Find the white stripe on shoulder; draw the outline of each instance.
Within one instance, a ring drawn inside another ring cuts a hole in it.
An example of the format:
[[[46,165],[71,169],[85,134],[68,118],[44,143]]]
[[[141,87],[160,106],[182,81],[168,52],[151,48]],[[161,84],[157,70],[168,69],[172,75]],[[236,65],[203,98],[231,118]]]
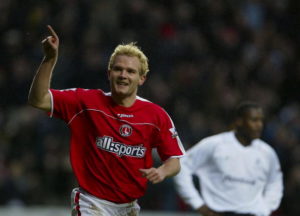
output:
[[[51,108],[50,113],[50,118],[54,117],[53,116],[54,108],[54,102],[53,95],[50,89],[48,89],[48,91],[50,95],[50,106],[51,106],[50,110]]]
[[[67,88],[69,89],[64,89],[58,90],[62,92],[65,91],[76,91],[78,89],[76,88]]]
[[[136,99],[139,100],[147,102],[152,103],[152,102],[146,99],[139,96],[136,96]],[[104,92],[102,93],[106,96],[111,96],[112,95],[111,92]]]
[[[185,152],[184,151],[182,155],[176,155],[169,157],[172,158],[181,158],[185,156]]]
[[[152,103],[152,102],[146,99],[139,96],[136,96],[136,99],[143,101]]]

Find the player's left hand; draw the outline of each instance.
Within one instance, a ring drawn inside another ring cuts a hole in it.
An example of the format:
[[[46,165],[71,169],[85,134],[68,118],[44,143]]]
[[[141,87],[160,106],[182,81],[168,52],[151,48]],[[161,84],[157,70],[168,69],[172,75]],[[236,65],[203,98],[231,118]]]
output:
[[[51,35],[47,37],[43,40],[42,41],[43,48],[45,57],[48,59],[55,58],[57,58],[58,54],[59,42],[59,38],[55,31],[54,30],[49,24],[47,27]]]
[[[166,176],[162,169],[151,167],[153,168],[145,169],[139,169],[139,170],[142,174],[142,176],[147,178],[148,180],[154,184],[161,182],[165,179]]]

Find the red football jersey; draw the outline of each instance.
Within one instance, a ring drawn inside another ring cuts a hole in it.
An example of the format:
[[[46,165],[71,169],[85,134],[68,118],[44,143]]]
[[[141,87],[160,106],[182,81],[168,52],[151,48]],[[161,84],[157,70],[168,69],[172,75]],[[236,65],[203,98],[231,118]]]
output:
[[[157,105],[137,96],[135,103],[129,108],[117,105],[113,100],[110,93],[105,93],[101,90],[91,89],[77,89],[57,90],[51,89],[52,111],[48,114],[62,119],[67,123],[71,131],[70,150],[70,156],[71,164],[80,187],[96,197],[117,203],[125,203],[130,202],[144,195],[147,184],[147,179],[143,177],[139,171],[140,168],[151,168],[153,163],[152,158],[152,149],[156,147],[160,158],[164,161],[171,157],[179,157],[183,156],[184,152],[182,145],[171,119],[165,111]]]

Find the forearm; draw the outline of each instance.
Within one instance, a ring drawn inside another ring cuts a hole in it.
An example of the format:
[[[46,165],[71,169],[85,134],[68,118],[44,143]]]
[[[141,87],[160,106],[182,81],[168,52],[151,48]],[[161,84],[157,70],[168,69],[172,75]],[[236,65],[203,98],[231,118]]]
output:
[[[269,183],[269,184],[265,190],[264,194],[264,198],[265,204],[268,208],[271,212],[272,211],[276,210],[279,206],[281,202],[283,194],[283,184],[282,179],[278,179],[277,182]],[[277,177],[280,178],[282,177]]]
[[[269,171],[268,182],[267,180],[266,185],[264,190],[264,194],[263,194],[266,206],[268,207],[270,211],[273,211],[279,207],[283,194],[283,188],[284,190],[283,181],[283,173],[282,173],[280,165],[279,160],[275,154],[274,152],[273,157],[274,158],[270,160],[270,164],[272,164],[272,165]]]
[[[48,91],[50,87],[50,83],[52,74],[52,72],[56,63],[57,59],[56,57],[50,58],[43,57],[45,58],[42,61],[32,82],[28,98],[28,103],[33,106],[46,111],[49,111],[51,107],[50,95]]]
[[[187,160],[183,161],[181,161],[181,172],[174,177],[174,182],[175,188],[178,193],[180,196],[184,201],[186,203],[196,210],[200,208],[203,204],[204,206],[204,201],[201,196],[198,190],[195,186],[193,179],[193,173],[191,169],[187,164]]]
[[[180,170],[180,165],[179,158],[170,158],[167,160],[159,167],[157,168],[160,170],[165,174],[165,177],[171,177],[176,175]]]
[[[161,182],[166,178],[169,177],[176,175],[180,170],[180,166],[179,159],[177,158],[170,158],[164,162],[160,167],[156,168],[153,167],[148,169],[139,169],[139,170],[142,174],[143,177],[145,177],[154,184]]]

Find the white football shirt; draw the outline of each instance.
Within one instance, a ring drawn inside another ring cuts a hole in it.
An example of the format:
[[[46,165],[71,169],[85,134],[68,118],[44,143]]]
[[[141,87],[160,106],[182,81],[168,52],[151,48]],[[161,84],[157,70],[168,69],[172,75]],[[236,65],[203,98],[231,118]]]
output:
[[[181,171],[178,175],[174,177],[176,188],[178,192],[185,202],[195,209],[197,209],[205,204],[215,211],[219,212],[230,211],[240,213],[250,213],[259,216],[267,216],[279,206],[283,193],[283,189],[282,174],[278,158],[274,150],[266,143],[259,139],[253,140],[250,146],[244,146],[238,142],[233,131],[215,135],[204,139],[199,142],[189,150],[187,152],[185,157],[181,159]],[[193,184],[192,175],[196,175],[199,179],[201,191],[201,195]]]

